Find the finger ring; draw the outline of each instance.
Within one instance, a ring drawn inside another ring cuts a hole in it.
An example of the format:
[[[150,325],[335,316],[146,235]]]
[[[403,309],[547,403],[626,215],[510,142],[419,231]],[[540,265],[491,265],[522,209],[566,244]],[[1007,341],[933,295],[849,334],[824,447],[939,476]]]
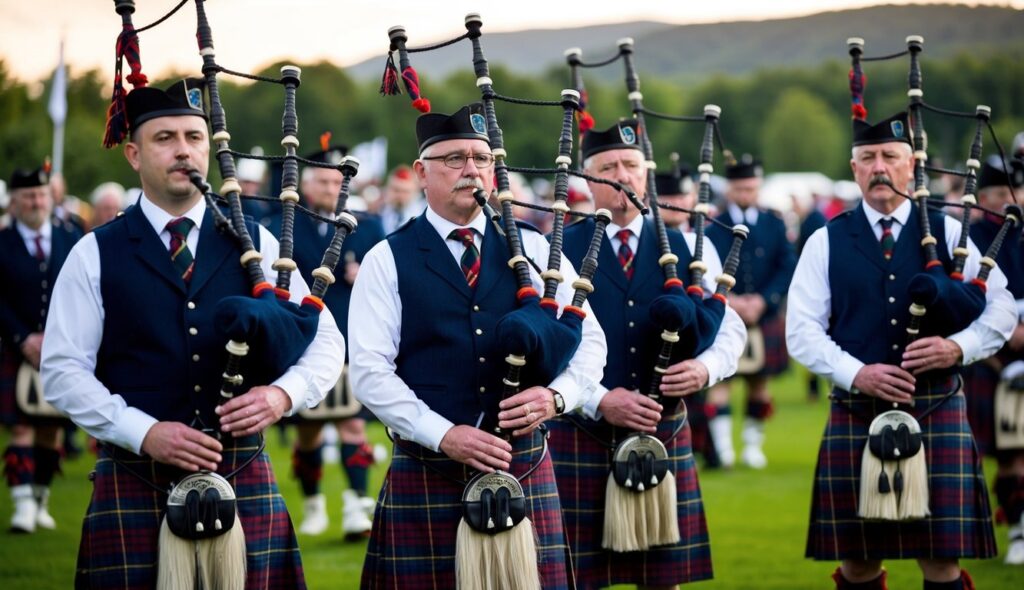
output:
[[[535,416],[532,412],[527,415],[527,422],[531,424],[535,422]]]

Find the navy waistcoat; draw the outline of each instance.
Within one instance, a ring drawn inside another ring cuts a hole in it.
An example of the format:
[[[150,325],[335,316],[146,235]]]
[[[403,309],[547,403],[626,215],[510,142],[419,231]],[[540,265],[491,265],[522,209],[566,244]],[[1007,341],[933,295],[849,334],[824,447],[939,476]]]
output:
[[[631,280],[627,279],[609,239],[604,235],[598,259],[598,270],[593,280],[595,288],[588,300],[605,334],[608,352],[607,362],[602,383],[606,388],[623,387],[645,392],[651,382],[653,370],[661,343],[661,329],[650,320],[648,305],[663,292],[664,275],[657,261],[660,255],[654,223],[645,219],[634,258],[634,274]],[[588,219],[566,227],[564,234],[563,253],[576,268],[580,268],[595,228],[595,221]],[[678,266],[680,278],[688,282],[688,266],[691,260],[691,254],[683,235],[675,230],[668,230],[671,249],[679,258]]]
[[[907,340],[906,328],[910,320],[908,286],[912,277],[924,269],[925,259],[920,242],[922,234],[916,204],[895,245],[892,260],[884,260],[880,243],[869,224],[862,205],[839,216],[828,223],[829,253],[829,280],[831,291],[831,311],[829,335],[845,351],[866,364],[882,363],[899,365]],[[946,240],[944,214],[929,211],[930,227],[936,240],[939,258],[948,273],[951,266]],[[931,371],[928,376],[937,376],[951,371]],[[927,314],[922,321],[928,322]]]
[[[197,414],[208,428],[218,428],[219,422],[212,409],[218,404],[221,376],[226,363],[225,339],[215,328],[213,319],[216,303],[226,296],[250,294],[251,287],[239,259],[240,251],[230,238],[216,231],[211,213],[207,211],[200,228],[200,238],[192,280],[186,285],[174,268],[168,250],[137,205],[133,206],[122,216],[94,231],[99,246],[104,317],[103,336],[97,357],[96,376],[112,393],[122,395],[127,403],[161,420],[179,421],[189,424]],[[256,224],[248,223],[255,247],[259,249],[259,233]],[[245,389],[258,384],[246,382]]]
[[[475,289],[470,290],[461,268],[440,236],[423,214],[387,237],[395,260],[399,294],[402,306],[400,343],[396,363],[396,373],[431,409],[456,424],[480,425],[489,430],[494,426],[502,393],[502,380],[506,373],[503,353],[494,337],[496,325],[503,315],[517,308],[516,298],[517,282],[507,264],[509,252],[505,242],[488,224],[483,240],[480,275]]]

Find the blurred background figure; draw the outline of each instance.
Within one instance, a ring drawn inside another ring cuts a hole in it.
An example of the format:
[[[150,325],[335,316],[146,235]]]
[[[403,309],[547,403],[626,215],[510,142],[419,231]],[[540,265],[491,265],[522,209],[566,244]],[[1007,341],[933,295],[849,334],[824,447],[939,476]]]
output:
[[[92,192],[89,200],[92,205],[92,216],[90,224],[92,228],[98,227],[114,219],[128,206],[127,195],[123,186],[116,182],[104,182],[96,187]]]
[[[426,205],[418,182],[414,177],[412,169],[408,166],[403,164],[393,169],[389,175],[380,200],[383,204],[380,209],[380,218],[385,234],[390,234],[409,220],[421,214],[424,210]]]
[[[243,195],[265,195],[265,185],[268,167],[265,161],[253,159],[239,158],[236,165],[236,173]],[[243,199],[243,212],[263,224],[275,210],[274,203],[252,199]],[[264,155],[264,150],[258,145],[249,150],[252,155],[259,156]]]
[[[62,174],[57,173],[50,176],[49,181],[50,192],[52,197],[52,216],[65,224],[69,224],[78,231],[79,237],[88,232],[89,226],[85,220],[91,217],[91,208],[88,203],[84,203],[75,196],[67,194],[66,183]],[[50,165],[49,160],[42,166],[48,175]]]
[[[571,211],[576,211],[586,213],[593,213],[595,208],[592,196],[586,181],[581,178],[570,176],[567,199],[567,204]],[[569,223],[579,220],[582,218],[571,217]]]

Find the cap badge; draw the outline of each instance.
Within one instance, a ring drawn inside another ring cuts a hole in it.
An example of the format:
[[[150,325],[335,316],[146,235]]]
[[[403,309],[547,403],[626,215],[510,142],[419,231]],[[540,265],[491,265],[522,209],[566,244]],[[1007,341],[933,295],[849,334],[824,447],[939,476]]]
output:
[[[474,130],[478,133],[482,134],[486,134],[487,130],[486,123],[484,116],[478,113],[471,113],[470,116],[470,122]]]
[[[902,138],[904,135],[904,125],[902,121],[890,121],[890,127],[894,137],[898,138]]]
[[[622,142],[628,145],[632,145],[636,143],[636,134],[634,130],[631,126],[625,125],[620,125],[618,129]]]
[[[202,110],[202,94],[200,88],[192,88],[186,90],[186,97],[189,105],[193,108],[198,110]]]

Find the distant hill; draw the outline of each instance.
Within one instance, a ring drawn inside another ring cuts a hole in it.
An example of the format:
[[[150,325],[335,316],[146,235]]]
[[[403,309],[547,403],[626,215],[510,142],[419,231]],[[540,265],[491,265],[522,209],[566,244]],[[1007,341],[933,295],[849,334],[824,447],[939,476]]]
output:
[[[582,47],[585,61],[597,61],[615,53],[618,38],[633,37],[636,43],[638,66],[642,72],[667,77],[697,79],[716,73],[740,74],[768,66],[812,66],[828,59],[847,60],[845,40],[852,35],[866,39],[866,55],[877,55],[905,49],[905,36],[915,34],[925,37],[925,57],[942,57],[965,51],[1013,51],[1024,57],[1024,11],[998,6],[927,5],[885,6],[821,13],[804,17],[752,22],[680,25],[652,22],[637,22],[554,30],[535,30],[488,34],[484,28],[484,47],[488,60],[519,73],[539,73],[551,66],[564,65],[563,50],[572,47]],[[435,78],[471,68],[469,44],[465,42],[444,50],[415,54],[412,62],[420,72],[429,72]],[[381,75],[384,55],[351,66],[347,71],[358,79]],[[415,39],[415,26],[409,26],[410,47],[439,41],[435,39]],[[597,74],[603,77],[621,77],[621,69],[607,68]]]

